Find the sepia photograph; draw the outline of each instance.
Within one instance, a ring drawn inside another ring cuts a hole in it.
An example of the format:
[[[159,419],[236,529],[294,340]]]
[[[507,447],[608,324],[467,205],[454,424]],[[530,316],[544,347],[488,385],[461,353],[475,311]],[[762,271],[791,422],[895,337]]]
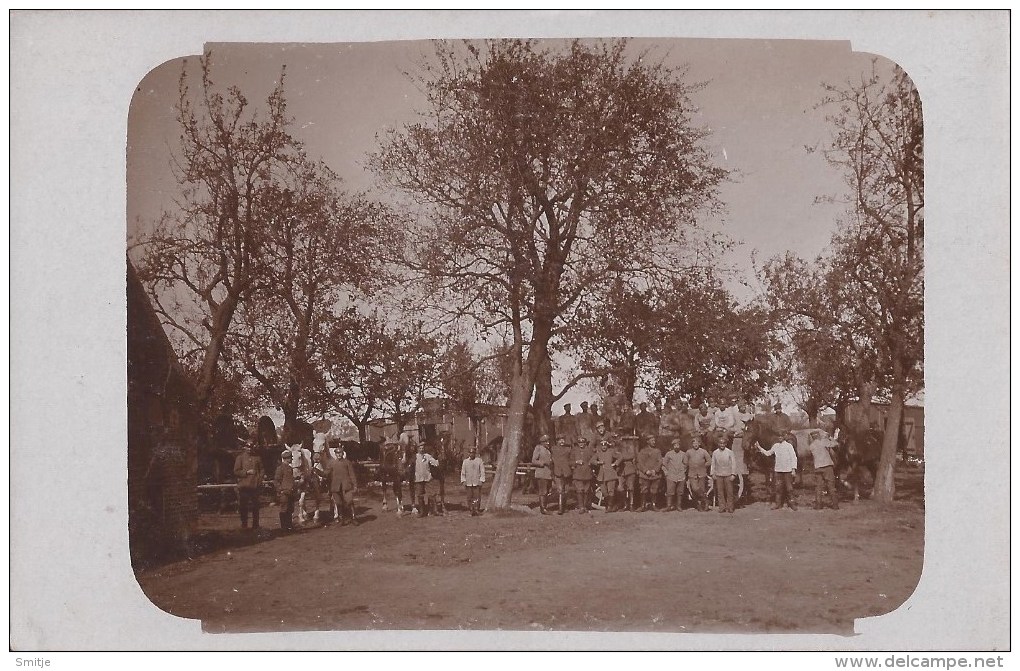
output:
[[[975,361],[1008,356],[1008,241],[1007,189],[989,176],[980,224],[947,216],[965,190],[941,145],[957,119],[927,80],[943,58],[904,59],[850,38],[879,12],[789,13],[825,29],[781,30],[780,12],[447,12],[102,12],[85,21],[138,21],[137,41],[166,19],[159,55],[130,60],[133,88],[94,94],[97,110],[119,104],[114,149],[72,189],[87,201],[113,175],[105,222],[73,231],[74,207],[62,206],[32,237],[68,234],[52,260],[86,270],[58,300],[53,332],[12,342],[12,367],[37,360],[43,371],[72,355],[107,376],[80,374],[64,390],[103,431],[68,447],[85,498],[59,521],[25,510],[39,483],[12,483],[12,650],[116,649],[85,613],[100,612],[125,626],[123,650],[303,649],[430,650],[830,650],[1008,650],[1009,478],[987,483],[988,474],[1009,471],[1008,370],[970,380]],[[68,16],[30,11],[19,16],[21,34],[83,26]],[[42,79],[12,76],[12,100],[44,100]],[[59,397],[41,391],[23,394],[11,413],[26,418]],[[928,16],[939,31],[958,18],[1001,27],[993,11]],[[999,33],[989,40],[991,94],[1004,91]],[[108,610],[81,593],[92,574],[112,581]],[[41,288],[28,293],[12,280],[12,314],[36,312]],[[44,347],[57,330],[93,347],[60,353]],[[56,584],[35,576],[35,561],[63,553]],[[44,442],[43,430],[12,424],[12,445]],[[925,177],[943,188],[931,200],[935,226],[926,234]],[[960,457],[962,433],[980,427],[988,434],[965,448],[986,453]],[[296,23],[276,37],[256,27],[271,16]],[[889,26],[922,24],[921,12],[892,12]],[[1009,168],[990,147],[989,161],[967,179]],[[31,248],[14,235],[12,279]],[[982,137],[1004,128],[997,99]],[[12,447],[12,476],[28,474],[20,449]],[[76,553],[103,568],[62,568]],[[27,211],[12,200],[12,233]],[[31,115],[12,111],[12,137]],[[57,634],[49,617],[72,623],[72,633]],[[25,63],[44,43],[24,42]],[[87,317],[95,302],[112,318]],[[33,389],[58,379],[34,374]],[[95,74],[83,55],[79,79]]]
[[[128,132],[128,476],[131,557],[140,585],[155,605],[218,632],[312,629],[511,629],[706,632],[853,632],[853,619],[893,611],[909,596],[921,575],[924,527],[924,130],[921,100],[908,74],[888,59],[853,52],[845,42],[762,40],[497,39],[330,44],[209,44],[204,54],[165,62],[141,81],[131,102]]]

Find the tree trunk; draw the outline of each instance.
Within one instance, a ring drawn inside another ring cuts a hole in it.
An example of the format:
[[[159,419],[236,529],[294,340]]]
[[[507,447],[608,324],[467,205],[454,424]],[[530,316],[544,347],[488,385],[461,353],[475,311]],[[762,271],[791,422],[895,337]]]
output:
[[[534,418],[537,435],[546,434],[550,436],[555,436],[555,427],[552,420],[553,412],[553,395],[551,358],[546,356],[539,368],[535,383]]]
[[[228,294],[218,308],[213,316],[209,344],[205,351],[196,391],[196,402],[198,413],[203,416],[208,407],[217,381],[218,371],[218,364],[226,337],[239,299],[232,294]]]
[[[533,382],[528,380],[528,375],[525,369],[513,378],[506,427],[503,438],[502,446],[497,459],[496,470],[486,506],[486,510],[506,510],[510,508],[513,487],[520,450],[524,437],[526,410],[534,386]]]
[[[281,407],[284,414],[284,423],[282,440],[285,444],[290,445],[301,440],[300,431],[298,427],[298,409],[296,404],[288,402]]]
[[[367,423],[363,422],[359,423],[356,423],[356,427],[358,430],[359,442],[363,444],[367,442]]]
[[[873,497],[879,502],[888,503],[893,501],[895,493],[895,483],[894,476],[900,425],[902,420],[905,396],[902,385],[894,385],[892,391],[882,446],[881,454],[875,480]]]

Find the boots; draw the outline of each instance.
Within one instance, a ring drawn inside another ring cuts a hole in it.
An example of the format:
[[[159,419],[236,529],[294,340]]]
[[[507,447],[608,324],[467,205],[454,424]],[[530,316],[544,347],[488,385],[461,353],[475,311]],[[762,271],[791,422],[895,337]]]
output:
[[[359,526],[359,522],[357,518],[355,508],[353,504],[349,508],[350,520],[351,524],[355,526]]]
[[[667,505],[666,512],[672,511],[676,511],[677,509],[675,504],[677,496],[667,496]]]
[[[417,512],[417,517],[421,518],[426,516],[427,510],[425,506],[425,501],[424,497],[418,497]]]
[[[547,515],[548,513],[545,502],[545,497],[543,494],[539,494],[538,500],[539,504],[540,514]]]
[[[279,512],[280,528],[283,530],[290,530],[291,524],[290,515],[286,512]]]
[[[558,514],[562,516],[565,512],[565,495],[562,493],[560,493],[558,499],[559,503]]]

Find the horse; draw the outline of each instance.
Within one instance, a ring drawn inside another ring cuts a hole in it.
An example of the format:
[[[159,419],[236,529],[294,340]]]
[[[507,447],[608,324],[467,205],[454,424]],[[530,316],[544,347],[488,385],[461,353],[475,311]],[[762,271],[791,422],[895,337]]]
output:
[[[402,488],[402,481],[406,478],[407,472],[406,466],[409,456],[413,463],[414,450],[409,451],[410,445],[402,445],[397,442],[388,442],[381,447],[380,457],[379,478],[381,485],[383,501],[382,510],[388,511],[387,485],[389,484],[394,494],[397,516],[403,515]],[[414,498],[413,485],[413,478],[409,481],[412,501]]]
[[[856,503],[860,497],[862,476],[869,473],[873,484],[876,477],[882,449],[882,433],[876,426],[862,422],[853,423],[844,416],[837,419],[837,472],[841,483],[852,492],[853,499]]]

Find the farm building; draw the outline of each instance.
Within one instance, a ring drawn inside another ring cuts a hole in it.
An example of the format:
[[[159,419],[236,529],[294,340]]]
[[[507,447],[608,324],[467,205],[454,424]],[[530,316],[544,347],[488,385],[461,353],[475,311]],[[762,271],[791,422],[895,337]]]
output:
[[[495,454],[494,445],[501,444],[507,417],[506,406],[479,403],[474,405],[470,412],[454,406],[447,398],[432,398],[423,400],[421,409],[405,421],[402,433],[418,442],[436,440],[440,435],[449,434],[452,444],[465,449],[471,445],[477,445],[483,458]],[[397,424],[390,418],[380,418],[369,423],[368,439],[379,443],[398,439]]]
[[[907,400],[904,410],[903,422],[901,432],[901,442],[900,449],[908,456],[924,459],[924,411],[923,400]],[[877,421],[884,432],[889,408],[889,403],[879,402],[873,402],[873,409],[877,416]]]
[[[132,562],[136,568],[155,558],[174,555],[187,551],[197,519],[197,415],[194,405],[195,391],[180,363],[129,260],[127,266],[127,365],[129,542]]]

